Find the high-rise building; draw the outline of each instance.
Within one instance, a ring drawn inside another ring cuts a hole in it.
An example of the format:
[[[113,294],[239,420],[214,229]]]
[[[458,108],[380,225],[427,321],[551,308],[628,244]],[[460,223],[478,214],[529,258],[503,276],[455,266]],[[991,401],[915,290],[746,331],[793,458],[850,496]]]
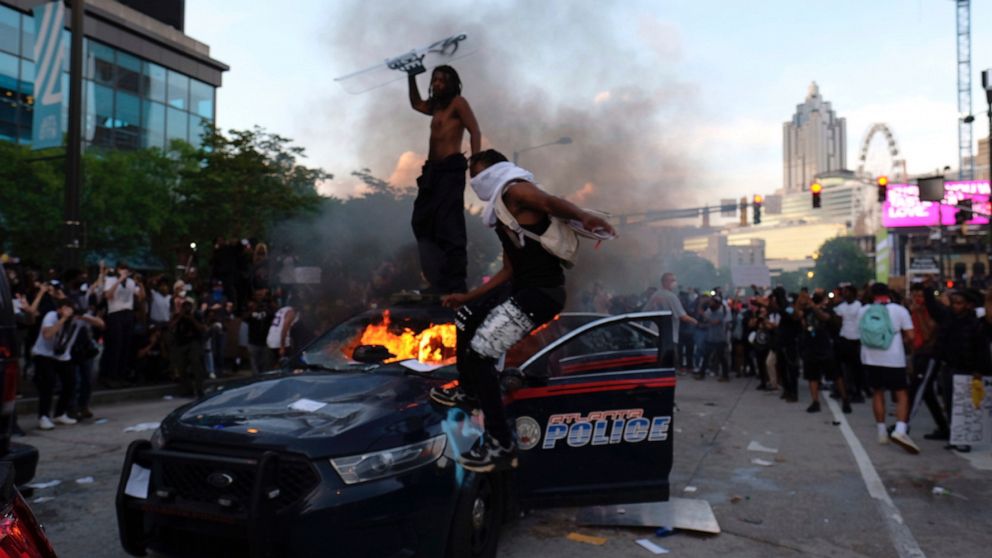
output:
[[[184,34],[184,0],[86,0],[85,5],[83,83],[83,140],[86,145],[125,149],[166,146],[171,139],[180,139],[195,145],[199,144],[203,123],[214,123],[216,118],[216,91],[228,66],[210,56],[210,47]],[[34,50],[36,24],[32,9],[44,4],[46,0],[0,0],[0,140],[31,144],[36,68]],[[68,98],[69,42],[70,9],[67,4],[64,23],[63,90]],[[67,102],[62,111],[67,114]]]
[[[837,117],[830,103],[822,100],[817,83],[812,81],[804,103],[797,105],[797,109],[791,120],[783,124],[784,170],[784,192],[788,194],[807,190],[817,175],[832,171],[843,170],[846,166],[846,119]]]

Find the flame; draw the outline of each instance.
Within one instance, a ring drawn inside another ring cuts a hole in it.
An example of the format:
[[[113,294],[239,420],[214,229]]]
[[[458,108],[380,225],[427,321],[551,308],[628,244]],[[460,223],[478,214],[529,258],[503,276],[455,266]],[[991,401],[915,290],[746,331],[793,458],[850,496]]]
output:
[[[447,365],[455,362],[456,328],[454,324],[432,324],[418,333],[406,327],[398,334],[390,331],[391,320],[389,310],[383,312],[382,323],[368,325],[356,341],[345,348],[345,355],[350,357],[355,348],[361,345],[382,345],[395,357],[384,362],[394,362],[415,359],[423,363]]]
[[[545,323],[533,330],[530,334],[532,336],[537,334],[542,331],[546,329],[555,321],[560,320],[560,315],[555,315],[553,319]]]

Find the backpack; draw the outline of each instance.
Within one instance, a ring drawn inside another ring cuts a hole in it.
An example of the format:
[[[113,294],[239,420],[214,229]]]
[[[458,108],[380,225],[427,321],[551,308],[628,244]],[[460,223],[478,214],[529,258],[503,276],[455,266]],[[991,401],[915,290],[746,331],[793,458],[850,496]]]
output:
[[[549,215],[550,224],[545,232],[539,235],[523,228],[518,222],[506,206],[502,198],[505,189],[495,195],[494,206],[495,214],[499,220],[517,236],[509,235],[516,246],[522,246],[525,237],[539,242],[543,249],[562,260],[563,267],[572,268],[576,262],[580,235],[589,238],[605,240],[613,237],[599,235],[595,232],[589,232],[574,223]],[[609,214],[596,211],[586,210],[605,217]]]
[[[861,342],[864,346],[875,349],[887,350],[891,345],[895,336],[892,326],[890,315],[885,304],[872,304],[859,321],[860,337]]]

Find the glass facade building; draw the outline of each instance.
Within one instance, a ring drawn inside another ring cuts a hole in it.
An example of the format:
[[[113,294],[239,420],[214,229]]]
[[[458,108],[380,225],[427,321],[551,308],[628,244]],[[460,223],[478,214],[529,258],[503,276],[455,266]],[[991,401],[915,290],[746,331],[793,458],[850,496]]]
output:
[[[156,27],[106,34],[116,41],[100,41],[98,36],[109,27],[98,20],[92,26],[89,20],[93,15],[88,6],[84,52],[83,111],[83,141],[88,146],[121,149],[130,149],[167,146],[170,140],[179,139],[196,146],[200,143],[204,123],[214,123],[216,107],[216,90],[221,72],[228,68],[194,51],[188,60],[175,56],[182,48],[141,49],[150,34],[178,37],[205,49],[205,45],[200,45],[170,27],[165,31]],[[34,47],[35,22],[30,10],[22,10],[0,3],[0,140],[31,144],[35,72]],[[66,94],[63,112],[67,115],[69,84],[69,31],[64,29],[66,50],[63,66],[63,90]],[[213,64],[207,71],[193,72],[213,77],[214,84],[164,64],[165,60],[176,60],[176,66],[199,70],[205,59]],[[116,10],[115,15],[131,9],[105,0],[97,3],[95,9]],[[149,51],[154,59],[137,55],[135,51]],[[121,44],[137,47],[132,49],[121,48]]]

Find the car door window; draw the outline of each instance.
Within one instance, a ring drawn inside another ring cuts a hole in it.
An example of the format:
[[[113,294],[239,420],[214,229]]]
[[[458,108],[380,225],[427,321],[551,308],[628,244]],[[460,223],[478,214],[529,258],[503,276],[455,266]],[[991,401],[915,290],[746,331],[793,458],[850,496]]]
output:
[[[545,357],[546,368],[539,365],[538,368],[547,370],[548,377],[553,378],[633,369],[657,362],[658,356],[657,336],[650,330],[635,322],[624,322],[604,325],[581,334],[548,353]]]

